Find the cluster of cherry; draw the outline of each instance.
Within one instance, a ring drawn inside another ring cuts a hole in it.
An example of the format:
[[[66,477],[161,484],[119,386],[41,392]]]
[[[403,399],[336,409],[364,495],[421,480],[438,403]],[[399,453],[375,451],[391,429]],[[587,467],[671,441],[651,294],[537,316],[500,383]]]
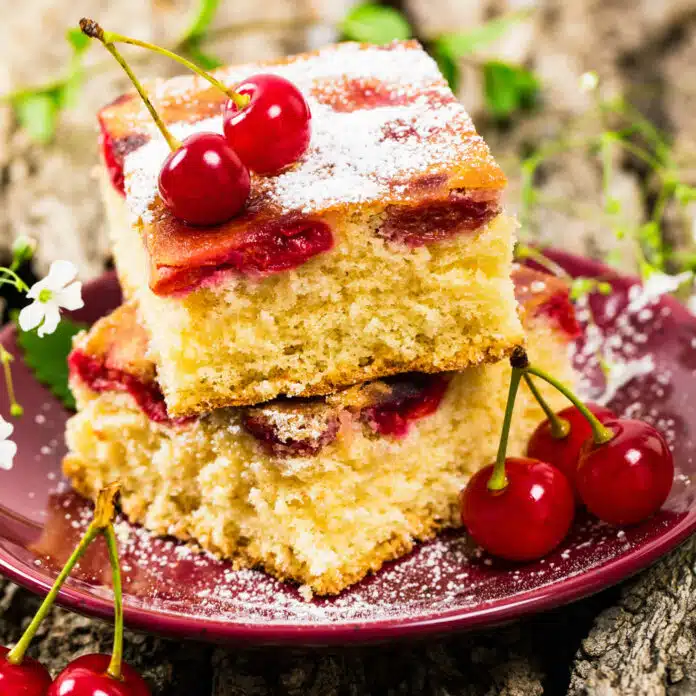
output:
[[[171,149],[161,168],[159,178],[159,192],[164,203],[174,216],[191,225],[210,226],[227,222],[244,208],[250,193],[250,171],[260,175],[277,174],[296,162],[308,148],[311,134],[311,112],[303,95],[293,83],[283,77],[269,73],[250,76],[231,90],[214,77],[186,59],[156,45],[104,30],[94,20],[82,19],[79,26],[85,34],[102,42],[127,73]],[[180,142],[172,134],[156,111],[144,89],[121,54],[115,47],[115,43],[125,43],[142,47],[170,57],[200,75],[229,97],[222,107],[224,135],[212,132],[197,132]]]
[[[121,578],[116,539],[112,523],[115,512],[114,500],[119,488],[118,484],[111,484],[99,493],[93,519],[82,539],[66,563],[33,619],[16,645],[11,650],[0,646],[0,696],[150,696],[151,692],[145,681],[137,672],[122,661],[123,637],[123,618]],[[113,575],[114,611],[114,641],[112,654],[88,654],[73,660],[53,681],[45,666],[25,654],[39,626],[50,610],[62,586],[78,561],[93,541],[101,535],[105,538]]]
[[[482,469],[471,478],[460,497],[462,522],[473,539],[492,555],[512,561],[530,561],[543,557],[561,543],[568,533],[574,518],[577,503],[581,503],[600,520],[615,525],[630,525],[643,521],[660,509],[670,493],[674,475],[673,456],[662,434],[646,422],[618,417],[609,409],[592,403],[584,404],[565,386],[539,368],[529,364],[525,351],[519,348],[511,358],[512,370],[510,389],[496,462]],[[530,437],[526,458],[506,458],[507,443],[516,393],[523,378],[548,416]],[[556,414],[549,408],[533,382],[532,376],[546,381],[564,394],[574,405]]]

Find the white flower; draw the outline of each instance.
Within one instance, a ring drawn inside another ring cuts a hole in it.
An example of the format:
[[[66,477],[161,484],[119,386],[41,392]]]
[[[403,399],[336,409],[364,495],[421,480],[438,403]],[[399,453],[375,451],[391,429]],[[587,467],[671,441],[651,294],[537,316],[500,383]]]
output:
[[[13,459],[17,451],[17,445],[12,441],[8,439],[15,427],[0,416],[0,469],[9,470],[13,467]]]
[[[28,331],[38,327],[38,333],[40,337],[54,332],[60,321],[60,309],[75,310],[84,306],[81,295],[82,283],[75,280],[78,271],[73,264],[67,261],[58,260],[52,263],[48,275],[42,280],[33,285],[27,294],[27,298],[35,301],[21,310],[18,320],[22,330]]]

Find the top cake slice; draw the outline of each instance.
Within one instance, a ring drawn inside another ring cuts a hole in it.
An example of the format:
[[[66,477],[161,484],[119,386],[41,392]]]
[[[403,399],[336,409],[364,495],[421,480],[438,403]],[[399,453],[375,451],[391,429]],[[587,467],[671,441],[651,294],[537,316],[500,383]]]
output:
[[[212,228],[193,228],[174,218],[157,195],[157,175],[169,149],[135,94],[125,96],[100,112],[105,173],[105,193],[119,273],[126,292],[137,298],[169,412],[175,416],[193,414],[219,407],[258,403],[281,395],[302,396],[325,394],[358,382],[408,371],[439,372],[503,358],[523,337],[510,276],[515,224],[500,213],[500,195],[506,181],[463,107],[455,99],[431,58],[413,41],[383,47],[343,44],[276,62],[221,69],[215,75],[229,86],[257,72],[273,72],[289,79],[304,93],[312,113],[312,137],[308,151],[296,165],[277,176],[252,178],[252,192],[245,211],[229,222]],[[183,77],[157,83],[152,91],[156,106],[177,138],[199,131],[222,132],[221,106],[225,96],[197,77]]]

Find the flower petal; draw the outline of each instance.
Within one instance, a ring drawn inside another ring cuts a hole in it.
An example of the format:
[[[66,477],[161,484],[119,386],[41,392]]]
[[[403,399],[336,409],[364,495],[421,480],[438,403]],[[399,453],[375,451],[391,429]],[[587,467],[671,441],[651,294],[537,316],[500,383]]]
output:
[[[14,426],[9,422],[0,416],[0,440],[5,440],[11,435],[14,430]]]
[[[77,270],[74,264],[68,261],[62,260],[57,260],[52,263],[46,278],[48,288],[56,292],[62,289],[74,280],[77,275]]]
[[[55,302],[61,307],[68,310],[76,310],[84,306],[81,294],[82,287],[82,283],[78,281],[69,285],[55,295]]]
[[[0,469],[9,470],[13,467],[13,460],[17,451],[17,445],[12,441],[6,441],[0,442]]]
[[[38,329],[38,334],[40,338],[48,334],[52,334],[57,327],[60,321],[60,312],[57,304],[53,301],[43,304],[45,315],[44,321]]]
[[[37,301],[23,308],[20,312],[18,319],[19,326],[24,331],[29,331],[37,327],[43,320],[45,315],[46,305]]]
[[[47,288],[49,284],[47,277],[39,281],[34,284],[27,293],[27,298],[32,299],[37,299],[39,295],[42,290]]]

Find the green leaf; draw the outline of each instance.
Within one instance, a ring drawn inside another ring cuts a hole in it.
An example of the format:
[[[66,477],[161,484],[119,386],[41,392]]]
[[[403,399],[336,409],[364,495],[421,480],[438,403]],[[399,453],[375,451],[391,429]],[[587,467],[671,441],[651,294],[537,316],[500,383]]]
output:
[[[37,380],[48,387],[54,395],[60,399],[68,408],[75,408],[74,400],[68,386],[68,372],[67,357],[71,350],[73,336],[86,327],[75,323],[69,319],[63,318],[54,333],[40,338],[36,331],[25,332],[18,329],[18,343],[23,352],[25,363],[34,373]]]
[[[371,3],[365,3],[352,8],[341,23],[340,28],[345,39],[367,43],[382,44],[395,40],[404,40],[412,37],[412,31],[408,22],[402,14],[396,9]]]
[[[448,34],[444,34],[438,38],[437,42],[442,52],[446,53],[452,60],[477,51],[501,38],[509,29],[513,25],[529,16],[529,11],[520,11],[491,20],[468,31]]]
[[[207,32],[213,20],[221,0],[199,0],[197,8],[194,12],[191,20],[180,41],[182,43],[187,43],[196,37],[200,38]]]
[[[499,61],[488,61],[483,65],[484,87],[484,94],[487,107],[494,117],[501,119],[507,118],[517,111],[530,108],[535,104],[539,89],[538,79],[526,68]]]
[[[58,107],[54,92],[38,92],[26,94],[14,100],[15,113],[21,126],[28,132],[32,139],[42,144],[47,144],[53,139],[57,123]]]
[[[461,71],[458,62],[449,54],[440,50],[437,40],[433,45],[432,52],[433,56],[436,61],[441,72],[449,84],[454,93],[458,90],[461,79]]]

